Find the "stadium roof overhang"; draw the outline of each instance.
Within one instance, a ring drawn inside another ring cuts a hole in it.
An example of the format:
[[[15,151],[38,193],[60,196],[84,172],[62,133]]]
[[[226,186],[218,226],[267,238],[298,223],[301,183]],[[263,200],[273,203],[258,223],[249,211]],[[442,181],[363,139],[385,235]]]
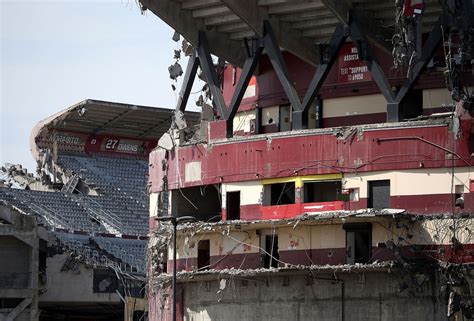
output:
[[[121,136],[145,140],[154,139],[158,140],[170,127],[172,118],[174,114],[174,109],[159,108],[87,99],[53,115],[39,122],[32,130],[30,142],[30,147],[34,157],[36,152],[35,139],[45,131],[51,132],[57,130],[88,134],[95,134]],[[200,119],[200,112],[186,112],[186,118],[188,125],[193,125],[199,123]]]
[[[151,11],[182,35],[196,47],[199,41],[199,32],[205,31],[208,40],[211,53],[241,67],[246,57],[245,40],[257,36],[262,36],[264,29],[264,21],[268,21],[272,26],[276,40],[281,48],[314,65],[318,63],[316,43],[324,44],[328,42],[336,27],[340,23],[348,24],[350,19],[357,17],[366,26],[374,43],[389,50],[395,24],[396,6],[394,1],[366,0],[355,1],[333,0],[151,0],[140,0],[143,7]],[[428,32],[441,14],[442,8],[438,0],[425,0],[426,8],[423,14],[423,29]]]

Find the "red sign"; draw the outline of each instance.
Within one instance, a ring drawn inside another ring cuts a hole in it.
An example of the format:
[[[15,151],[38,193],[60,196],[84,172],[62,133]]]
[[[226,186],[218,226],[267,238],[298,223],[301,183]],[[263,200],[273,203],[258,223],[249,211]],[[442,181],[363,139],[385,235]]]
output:
[[[150,142],[145,141],[128,139],[124,139],[119,137],[106,137],[103,141],[102,151],[110,151],[123,153],[136,154],[144,154]]]
[[[424,10],[425,6],[424,0],[405,0],[403,4],[403,14],[406,16],[411,17],[422,14],[423,10]]]
[[[53,131],[44,131],[39,135],[35,138],[35,142],[40,149],[62,150],[66,150],[72,152],[83,152],[88,136],[86,134],[80,133],[68,132],[55,130]]]
[[[372,77],[369,71],[367,65],[363,61],[359,60],[359,56],[358,51],[356,46],[351,43],[347,43],[341,48],[339,55],[338,78],[338,83],[347,83],[360,82],[371,81]]]
[[[57,131],[44,133],[36,138],[36,143],[39,148],[46,148],[51,149],[56,148],[62,151],[86,153],[95,153],[99,152],[141,155],[147,155],[155,148],[157,141],[153,139],[143,140],[126,137],[121,137],[98,135],[91,135],[75,132],[61,131]]]
[[[86,153],[91,152],[119,153],[131,154],[140,155],[148,155],[151,151],[156,145],[156,140],[141,140],[130,138],[97,135],[95,136],[90,136],[86,145],[85,148]]]

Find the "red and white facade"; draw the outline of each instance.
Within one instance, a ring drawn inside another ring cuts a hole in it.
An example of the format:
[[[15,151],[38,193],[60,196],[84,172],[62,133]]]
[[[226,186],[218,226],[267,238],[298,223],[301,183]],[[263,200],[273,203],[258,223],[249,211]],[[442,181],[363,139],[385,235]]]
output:
[[[259,271],[263,268],[292,268],[362,264],[368,265],[387,262],[421,261],[471,265],[474,261],[474,243],[470,232],[474,227],[474,175],[471,170],[474,136],[473,121],[461,103],[452,102],[440,72],[425,73],[415,88],[425,118],[400,123],[385,123],[386,104],[352,45],[345,45],[336,64],[321,90],[322,114],[314,107],[308,113],[308,129],[291,131],[291,109],[274,74],[264,57],[258,75],[252,78],[251,84],[234,119],[234,138],[226,138],[225,120],[218,120],[202,124],[207,137],[200,143],[177,143],[172,150],[156,149],[150,153],[150,229],[159,234],[157,216],[194,216],[197,220],[215,222],[191,224],[178,232],[177,262],[178,271],[201,275],[209,270],[210,275],[231,269]],[[313,68],[293,56],[284,54],[297,89],[303,93],[313,72]],[[238,68],[227,65],[224,71],[223,92],[225,100],[229,103],[240,73]],[[186,308],[186,299],[179,297],[177,317],[186,320],[198,314]],[[159,291],[150,297],[151,319],[166,318],[167,312],[160,312],[155,308]],[[173,249],[171,243],[163,257],[172,258]],[[401,83],[401,78],[394,77],[389,80],[395,85]],[[172,271],[172,260],[167,260],[167,272]],[[357,251],[366,252],[364,258],[358,257]],[[171,300],[161,305],[170,309]],[[179,288],[186,293],[186,284]],[[452,111],[448,114],[431,114]],[[164,210],[166,201],[170,206]]]

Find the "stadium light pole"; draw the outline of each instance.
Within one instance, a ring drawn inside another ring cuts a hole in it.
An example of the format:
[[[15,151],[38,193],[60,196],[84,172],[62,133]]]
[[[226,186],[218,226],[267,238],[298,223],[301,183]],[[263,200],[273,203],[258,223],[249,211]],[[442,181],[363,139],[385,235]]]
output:
[[[173,298],[172,321],[177,321],[176,305],[177,293],[176,288],[177,272],[177,263],[176,259],[177,243],[176,241],[177,229],[178,224],[183,223],[192,222],[196,222],[198,221],[195,217],[189,216],[176,217],[172,216],[165,217],[156,217],[155,220],[162,222],[170,222],[173,226],[173,269],[172,282]]]

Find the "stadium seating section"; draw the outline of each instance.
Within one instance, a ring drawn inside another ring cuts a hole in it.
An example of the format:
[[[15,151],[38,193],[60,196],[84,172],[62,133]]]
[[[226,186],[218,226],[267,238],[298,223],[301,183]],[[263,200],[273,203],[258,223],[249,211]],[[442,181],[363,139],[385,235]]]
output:
[[[73,187],[72,190],[51,192],[12,188],[0,188],[0,200],[38,218],[38,224],[55,231],[55,235],[62,246],[83,257],[91,264],[100,265],[115,266],[122,269],[126,266],[132,271],[145,272],[146,242],[143,238],[148,234],[148,195],[146,189],[147,162],[144,160],[123,158],[99,155],[90,156],[82,155],[60,155],[58,164],[71,180],[75,177],[79,177],[86,185],[95,190],[98,195],[85,195]]]

